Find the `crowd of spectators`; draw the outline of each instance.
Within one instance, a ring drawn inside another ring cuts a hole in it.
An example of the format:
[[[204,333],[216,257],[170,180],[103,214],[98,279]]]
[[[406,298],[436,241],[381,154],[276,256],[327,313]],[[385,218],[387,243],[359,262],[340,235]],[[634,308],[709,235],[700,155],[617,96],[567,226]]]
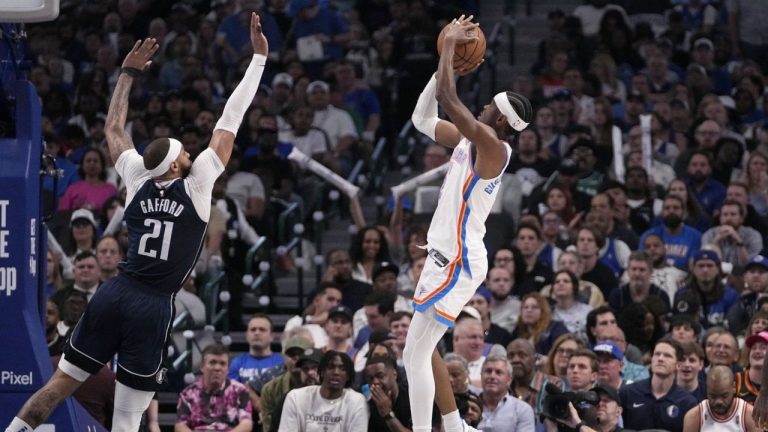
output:
[[[728,409],[740,399],[753,404],[760,387],[768,340],[768,136],[764,74],[768,71],[766,9],[760,0],[588,1],[568,14],[556,9],[548,14],[549,28],[529,73],[502,84],[530,98],[536,112],[531,126],[509,142],[515,149],[502,180],[500,214],[512,235],[488,231],[489,274],[440,346],[463,419],[482,430],[571,430],[542,418],[547,383],[569,391],[595,390],[599,400],[593,412],[594,430],[647,429],[684,430],[712,391],[728,394]],[[126,193],[108,157],[103,127],[108,99],[119,72],[119,62],[138,38],[157,37],[162,49],[133,88],[127,129],[140,152],[152,138],[177,136],[193,158],[205,148],[222,105],[248,61],[248,13],[257,10],[270,45],[270,60],[260,88],[238,134],[232,160],[216,185],[206,244],[194,274],[177,297],[177,311],[187,311],[197,325],[205,322],[206,309],[195,287],[213,269],[227,269],[231,295],[231,326],[245,331],[249,351],[235,357],[222,344],[208,343],[198,360],[201,376],[186,387],[179,380],[176,430],[407,430],[410,426],[408,382],[400,360],[413,310],[409,301],[424,265],[427,228],[414,213],[413,197],[402,197],[388,206],[385,219],[369,223],[353,210],[358,231],[347,248],[327,251],[322,279],[306,309],[288,321],[279,338],[268,313],[241,322],[243,254],[261,236],[276,236],[275,215],[292,202],[300,203],[304,218],[323,205],[318,183],[286,158],[295,147],[343,176],[358,159],[366,159],[377,137],[391,137],[409,117],[421,89],[436,66],[435,39],[442,25],[461,13],[478,12],[473,1],[379,0],[223,0],[201,1],[102,0],[85,2],[63,1],[59,20],[28,27],[29,76],[42,100],[45,146],[65,175],[55,184],[47,178],[43,188],[59,202],[51,228],[61,247],[48,249],[46,336],[54,363],[61,353],[61,345],[100,283],[116,274],[128,240],[121,218]],[[107,367],[77,397],[97,419],[109,425],[110,397],[101,393],[115,377]],[[425,147],[413,167],[417,173],[451,162],[448,150],[434,144]],[[145,427],[158,431],[157,402],[153,402]]]

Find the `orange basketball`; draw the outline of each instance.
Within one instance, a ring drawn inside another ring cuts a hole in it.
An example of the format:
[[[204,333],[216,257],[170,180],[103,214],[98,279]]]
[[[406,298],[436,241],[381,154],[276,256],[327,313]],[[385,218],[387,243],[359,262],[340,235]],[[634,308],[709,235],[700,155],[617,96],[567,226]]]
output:
[[[481,62],[484,57],[486,49],[486,39],[484,34],[480,27],[469,31],[476,31],[480,33],[475,41],[456,46],[454,54],[453,63],[454,69],[464,69],[473,67]],[[445,32],[448,26],[445,26],[438,36],[437,47],[438,54],[442,54]]]

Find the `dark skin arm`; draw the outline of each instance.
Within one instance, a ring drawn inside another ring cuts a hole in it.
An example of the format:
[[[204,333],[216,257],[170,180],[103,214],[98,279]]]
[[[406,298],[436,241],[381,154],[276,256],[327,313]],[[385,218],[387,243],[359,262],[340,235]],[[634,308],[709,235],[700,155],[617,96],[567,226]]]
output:
[[[453,58],[456,46],[476,39],[478,24],[470,22],[472,17],[466,18],[462,16],[459,20],[448,25],[438,68],[436,98],[439,104],[443,108],[453,124],[441,121],[436,126],[436,141],[450,147],[449,143],[453,143],[454,148],[463,135],[476,146],[477,152],[475,163],[475,170],[482,179],[490,179],[498,176],[502,169],[507,157],[504,145],[493,128],[477,120],[459,98],[456,91],[455,80],[455,72],[453,68]]]
[[[125,126],[128,109],[128,100],[134,78],[125,73],[121,73],[112,96],[104,128],[110,156],[114,164],[123,152],[134,149],[134,144],[131,138],[125,131]],[[149,38],[142,41],[137,41],[131,51],[127,55],[121,67],[136,69],[142,71],[146,70],[151,64],[151,58],[160,46],[154,38]]]

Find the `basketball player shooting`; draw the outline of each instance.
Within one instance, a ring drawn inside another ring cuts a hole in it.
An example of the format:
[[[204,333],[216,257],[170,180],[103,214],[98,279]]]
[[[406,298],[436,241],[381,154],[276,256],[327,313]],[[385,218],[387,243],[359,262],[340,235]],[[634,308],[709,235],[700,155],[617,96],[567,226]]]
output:
[[[121,264],[119,274],[102,285],[93,296],[64,349],[64,355],[52,378],[26,402],[5,432],[30,432],[46,420],[55,407],[78,388],[90,375],[96,373],[117,354],[117,382],[115,392],[112,431],[133,432],[138,430],[142,414],[147,408],[155,392],[165,381],[164,350],[174,312],[174,297],[191,271],[199,255],[210,214],[212,188],[217,177],[223,172],[231,154],[235,137],[245,112],[257,91],[268,53],[268,43],[261,31],[259,16],[251,14],[250,34],[254,54],[244,77],[232,93],[216,126],[208,147],[193,163],[179,141],[171,138],[160,138],[149,143],[142,158],[136,151],[131,138],[125,131],[129,95],[134,79],[146,70],[159,46],[154,38],[138,41],[125,58],[110,104],[105,126],[110,155],[127,188],[125,219],[129,235],[128,259]]]
[[[466,69],[454,71],[453,60],[456,46],[470,42],[477,38],[478,25],[463,15],[445,28],[444,42],[437,72],[420,95],[411,120],[417,129],[438,143],[453,149],[450,167],[442,186],[438,203],[427,236],[429,256],[417,285],[413,301],[416,313],[410,326],[403,355],[409,386],[409,393],[414,432],[430,431],[433,400],[439,407],[446,432],[474,431],[459,416],[446,367],[435,349],[439,341],[486,276],[487,270],[487,254],[483,241],[486,220],[496,198],[502,175],[510,158],[511,146],[504,140],[511,134],[516,134],[525,129],[532,116],[531,103],[523,96],[510,92],[500,92],[483,109],[477,119],[460,100],[455,87],[455,75],[472,73],[480,64],[475,64]],[[451,121],[438,119],[438,104],[443,108]]]

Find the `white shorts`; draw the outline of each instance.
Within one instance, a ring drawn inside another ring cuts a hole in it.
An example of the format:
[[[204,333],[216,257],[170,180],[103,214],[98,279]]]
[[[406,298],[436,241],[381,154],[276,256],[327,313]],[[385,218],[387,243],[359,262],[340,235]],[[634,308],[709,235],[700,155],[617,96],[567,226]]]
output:
[[[486,278],[488,264],[487,259],[458,260],[444,267],[440,267],[432,258],[428,256],[415,290],[413,301],[414,309],[420,312],[425,312],[433,305],[436,320],[450,327],[454,324],[457,316]]]

